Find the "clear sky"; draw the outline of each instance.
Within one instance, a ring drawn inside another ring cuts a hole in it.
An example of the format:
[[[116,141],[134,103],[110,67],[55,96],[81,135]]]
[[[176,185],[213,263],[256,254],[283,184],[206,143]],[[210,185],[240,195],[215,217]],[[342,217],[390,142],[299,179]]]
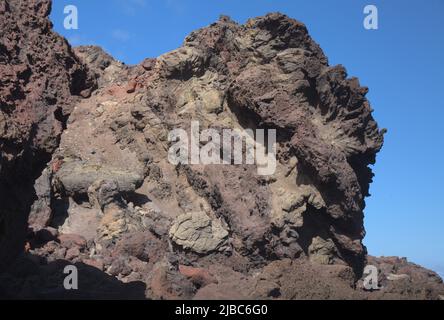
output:
[[[367,235],[365,241],[370,254],[404,256],[415,262],[433,269],[444,275],[444,211],[443,207],[444,157],[443,145],[444,133],[444,1],[440,0],[309,0],[77,0],[54,0],[52,19],[57,31],[68,38],[73,45],[90,44],[100,45],[115,57],[129,64],[135,64],[147,57],[154,57],[178,47],[189,32],[214,22],[222,13],[243,24],[249,18],[270,12],[279,11],[305,23],[311,35],[321,46],[329,58],[330,64],[344,64],[350,76],[358,76],[362,85],[370,87],[368,97],[375,111],[374,115],[380,126],[388,129],[384,147],[378,158],[374,171],[376,175],[365,210]],[[79,30],[65,30],[63,26],[63,7],[69,4],[77,5],[79,12]],[[363,26],[364,15],[363,10],[367,4],[377,5],[379,15],[379,30],[366,30]]]

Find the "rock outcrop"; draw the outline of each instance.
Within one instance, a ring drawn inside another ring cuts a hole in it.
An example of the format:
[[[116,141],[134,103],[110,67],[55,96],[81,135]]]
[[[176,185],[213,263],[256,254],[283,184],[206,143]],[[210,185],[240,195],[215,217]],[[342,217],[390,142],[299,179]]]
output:
[[[210,253],[213,251],[218,250],[224,245],[228,237],[228,233],[217,220],[213,221],[207,216],[205,212],[190,212],[177,217],[176,220],[170,230],[169,234],[173,242],[185,249],[189,249],[197,253],[203,254]]]
[[[52,31],[52,25],[48,18],[51,8],[51,1],[47,0],[30,1],[15,0],[13,1],[2,1],[0,5],[0,28],[2,36],[0,42],[0,195],[0,265],[7,264],[23,246],[26,229],[26,218],[35,196],[33,185],[57,147],[67,119],[79,96],[89,96],[94,86],[94,81],[89,75],[86,67],[73,52],[67,41]],[[33,209],[47,212],[47,208],[38,207]]]
[[[348,78],[344,66],[330,66],[320,47],[312,40],[303,24],[279,13],[272,13],[240,25],[225,17],[207,27],[191,33],[180,48],[135,66],[127,66],[117,61],[97,47],[89,46],[72,49],[64,39],[53,33],[48,18],[50,1],[6,1],[0,11],[2,15],[1,30],[10,35],[0,42],[1,91],[0,138],[2,155],[1,184],[0,248],[2,256],[20,252],[9,247],[11,240],[24,246],[23,252],[14,265],[1,276],[3,294],[9,297],[48,297],[95,298],[109,297],[166,299],[179,298],[333,299],[412,298],[436,299],[444,293],[441,278],[401,260],[368,258],[364,244],[363,210],[373,174],[370,168],[383,144],[383,131],[378,128],[365,95],[367,91],[356,78]],[[191,130],[191,121],[198,121],[201,130],[211,129],[220,134],[225,129],[276,129],[276,171],[270,175],[259,175],[256,164],[224,164],[174,164],[168,161],[171,129]],[[60,277],[46,277],[59,271],[68,263],[79,267],[84,290],[94,287],[95,297],[83,290],[71,295],[61,289]],[[363,289],[361,275],[367,262],[381,268],[383,288],[375,293]],[[14,184],[21,175],[26,175],[24,186]],[[24,245],[28,214],[29,231]]]

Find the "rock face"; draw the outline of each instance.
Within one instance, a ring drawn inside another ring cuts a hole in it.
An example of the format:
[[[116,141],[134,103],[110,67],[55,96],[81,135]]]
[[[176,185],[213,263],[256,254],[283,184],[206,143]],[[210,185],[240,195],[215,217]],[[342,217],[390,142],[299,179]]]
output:
[[[86,68],[72,51],[66,40],[52,31],[52,25],[48,18],[52,6],[49,0],[35,0],[31,1],[19,0],[11,1],[7,0],[0,3],[0,29],[2,36],[0,42],[0,201],[0,266],[7,263],[23,246],[26,229],[26,219],[35,194],[32,185],[58,146],[61,133],[66,124],[66,120],[79,96],[88,96],[94,83],[89,77]],[[39,206],[33,210],[48,210]]]
[[[22,241],[13,236],[12,220],[24,235],[29,213],[29,228],[24,252],[10,269],[1,276],[3,294],[9,297],[47,297],[94,298],[109,297],[166,299],[251,298],[261,299],[332,298],[368,299],[389,297],[434,299],[443,293],[442,281],[435,275],[404,262],[368,258],[364,244],[363,212],[372,176],[369,166],[382,146],[383,136],[372,116],[366,93],[356,78],[348,78],[343,66],[330,66],[320,47],[311,39],[304,24],[277,13],[249,20],[244,26],[223,17],[214,24],[190,34],[179,49],[130,67],[116,61],[98,47],[89,46],[74,49],[52,32],[47,18],[49,1],[8,1],[0,9],[3,30],[12,30],[0,46],[2,80],[0,126],[2,158],[2,201],[0,227],[1,254],[12,254],[6,247],[9,241]],[[199,121],[200,129],[276,129],[276,171],[269,176],[259,175],[255,164],[200,165],[174,164],[169,161],[169,131],[180,128],[190,132],[192,121]],[[47,274],[60,272],[67,263],[75,264],[84,274],[82,289],[94,288],[95,297],[83,290],[70,297],[57,277],[47,278]],[[393,283],[388,291],[368,292],[363,289],[361,275],[367,262],[384,269],[381,281]],[[29,197],[23,209],[17,206],[18,194],[11,184],[23,172],[27,175]],[[19,20],[26,11],[31,14],[30,20]],[[34,164],[31,171],[21,170],[28,163]],[[37,25],[37,31],[28,31],[29,24]],[[409,287],[428,294],[413,294]],[[26,67],[25,80],[19,71]],[[408,289],[398,289],[402,281]]]

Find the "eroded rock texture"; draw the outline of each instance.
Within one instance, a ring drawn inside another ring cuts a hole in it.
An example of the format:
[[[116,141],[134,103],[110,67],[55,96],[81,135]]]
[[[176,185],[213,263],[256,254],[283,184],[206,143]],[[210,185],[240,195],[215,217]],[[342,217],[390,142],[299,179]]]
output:
[[[51,23],[48,18],[51,7],[51,1],[6,0],[0,2],[0,29],[1,33],[0,48],[0,147],[1,154],[0,163],[0,265],[7,263],[19,247],[23,247],[27,215],[35,193],[32,186],[58,145],[61,132],[78,96],[88,95],[93,83],[88,77],[87,69],[74,54],[66,40],[53,32]]]
[[[60,275],[46,279],[47,274],[58,275],[66,263],[76,264],[84,274],[83,288],[94,288],[95,297],[152,298],[156,299],[267,298],[386,298],[384,288],[376,294],[363,290],[360,278],[367,259],[364,244],[363,212],[372,176],[370,167],[383,143],[383,134],[372,117],[366,93],[356,78],[348,78],[343,66],[330,66],[320,47],[312,40],[303,24],[277,12],[250,20],[243,26],[223,17],[214,24],[190,34],[179,49],[130,67],[115,60],[99,48],[90,46],[71,49],[65,41],[51,32],[47,17],[49,2],[14,1],[1,8],[3,30],[19,28],[10,33],[13,39],[1,45],[2,72],[11,76],[2,79],[2,113],[7,134],[2,134],[2,178],[5,165],[15,168],[6,177],[15,177],[21,164],[37,157],[26,157],[26,152],[41,152],[40,165],[50,160],[45,170],[39,167],[32,171],[35,183],[33,204],[19,212],[11,199],[2,216],[6,222],[12,214],[29,216],[29,232],[25,252],[11,270],[2,276],[3,294],[14,297],[92,297],[90,292],[80,291],[71,296],[61,289]],[[277,169],[272,176],[258,176],[256,165],[173,165],[168,160],[168,133],[175,128],[190,130],[191,121],[199,121],[201,129],[277,129]],[[381,280],[395,283],[387,293],[392,297],[416,297],[436,299],[443,290],[440,278],[396,261],[372,258],[373,263],[390,270]],[[27,22],[39,25],[38,32],[22,35]],[[32,19],[20,21],[18,10],[32,12]],[[3,239],[9,238],[10,222],[2,223]],[[13,140],[12,133],[18,129],[17,136],[27,141]],[[406,281],[404,289],[395,289],[400,281]],[[93,84],[89,77],[94,78],[98,88],[90,92]],[[2,188],[7,188],[8,179],[2,179]],[[24,79],[20,67],[28,70]],[[414,296],[408,288],[418,288]],[[429,276],[411,276],[420,272]]]

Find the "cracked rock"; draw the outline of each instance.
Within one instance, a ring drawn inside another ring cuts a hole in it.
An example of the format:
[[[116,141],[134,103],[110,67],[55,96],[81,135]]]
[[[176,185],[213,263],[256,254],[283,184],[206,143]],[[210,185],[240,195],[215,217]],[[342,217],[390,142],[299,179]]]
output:
[[[194,212],[192,213],[188,213],[178,216],[170,230],[169,234],[172,240],[177,244],[181,246],[185,249],[189,249],[195,252],[202,254],[208,253],[222,248],[226,243],[228,236],[228,232],[224,229],[219,221],[213,220],[203,212]]]

